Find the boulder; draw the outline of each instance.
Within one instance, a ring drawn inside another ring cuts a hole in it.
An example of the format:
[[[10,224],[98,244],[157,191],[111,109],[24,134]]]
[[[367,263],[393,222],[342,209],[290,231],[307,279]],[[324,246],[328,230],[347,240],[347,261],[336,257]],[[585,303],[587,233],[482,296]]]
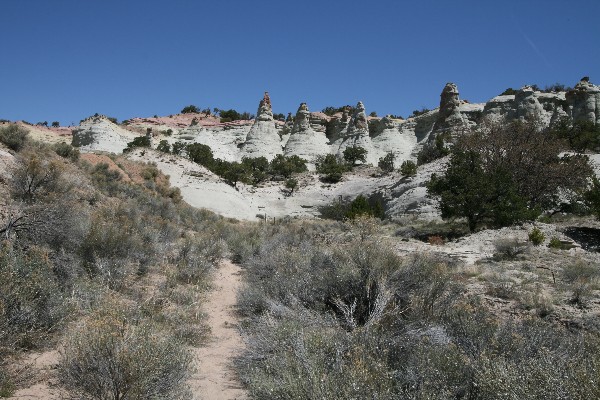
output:
[[[268,92],[265,92],[263,99],[260,102],[256,118],[251,128],[241,149],[241,155],[246,157],[255,158],[263,156],[270,161],[277,155],[283,153],[281,137],[278,130],[273,117],[271,102]]]

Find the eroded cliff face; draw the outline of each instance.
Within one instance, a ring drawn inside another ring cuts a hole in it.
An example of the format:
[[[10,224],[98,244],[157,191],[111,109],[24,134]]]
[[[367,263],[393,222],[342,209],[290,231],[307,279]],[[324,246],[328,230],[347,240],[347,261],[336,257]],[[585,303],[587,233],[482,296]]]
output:
[[[274,121],[271,100],[267,92],[260,102],[256,119],[252,121],[236,121],[222,124],[212,116],[196,115],[197,125],[182,120],[186,115],[149,119],[133,119],[143,121],[157,120],[159,124],[153,131],[155,146],[161,139],[168,142],[201,143],[210,146],[215,157],[230,161],[239,161],[243,157],[265,157],[270,160],[278,154],[297,155],[312,163],[318,156],[330,153],[340,155],[349,146],[361,146],[368,150],[367,163],[376,165],[379,159],[389,152],[394,153],[397,167],[406,159],[414,159],[423,145],[440,134],[447,133],[458,135],[475,127],[484,119],[501,120],[523,120],[534,117],[547,126],[555,123],[564,117],[600,123],[600,88],[584,77],[572,90],[565,92],[544,93],[524,85],[515,95],[498,95],[486,103],[474,104],[460,98],[457,84],[447,83],[441,92],[439,107],[416,117],[405,119],[367,117],[364,105],[359,101],[353,114],[347,109],[331,117],[319,112],[310,112],[307,104],[301,104],[294,119],[290,114],[285,122]],[[81,147],[82,151],[100,151],[121,152],[128,142],[146,131],[146,125],[136,123],[129,127],[113,124],[105,116],[88,117],[74,132],[73,143]],[[169,127],[174,131],[169,137],[159,134]]]

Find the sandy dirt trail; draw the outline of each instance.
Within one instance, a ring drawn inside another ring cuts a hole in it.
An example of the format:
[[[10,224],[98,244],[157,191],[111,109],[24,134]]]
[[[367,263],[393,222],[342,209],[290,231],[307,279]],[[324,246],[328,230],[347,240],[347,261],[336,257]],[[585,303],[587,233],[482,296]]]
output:
[[[225,259],[220,265],[215,274],[212,291],[208,294],[204,309],[208,317],[208,323],[211,328],[211,338],[206,346],[194,350],[197,361],[197,371],[193,376],[189,383],[194,395],[194,399],[203,400],[236,400],[247,399],[246,393],[243,389],[232,366],[234,357],[243,349],[244,344],[237,328],[238,319],[235,313],[236,294],[241,284],[241,268]]]

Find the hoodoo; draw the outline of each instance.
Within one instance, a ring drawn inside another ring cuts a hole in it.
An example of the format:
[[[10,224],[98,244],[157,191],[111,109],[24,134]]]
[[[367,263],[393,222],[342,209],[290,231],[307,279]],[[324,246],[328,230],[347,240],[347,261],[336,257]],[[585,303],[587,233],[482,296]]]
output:
[[[296,114],[291,134],[285,148],[285,155],[288,156],[296,155],[312,163],[317,156],[329,153],[328,140],[323,132],[316,132],[312,127],[310,121],[311,115],[306,103],[301,103]]]
[[[270,161],[278,154],[282,154],[282,144],[280,135],[274,121],[271,102],[268,92],[265,92],[263,99],[260,102],[256,118],[253,125],[248,133],[245,141],[242,147],[242,155],[248,157],[254,158],[264,156]]]

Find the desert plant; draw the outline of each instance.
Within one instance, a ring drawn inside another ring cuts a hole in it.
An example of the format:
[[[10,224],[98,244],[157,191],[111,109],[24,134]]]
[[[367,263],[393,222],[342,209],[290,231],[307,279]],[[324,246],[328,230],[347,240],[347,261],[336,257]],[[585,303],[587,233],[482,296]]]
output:
[[[405,160],[401,165],[400,170],[402,175],[404,176],[411,177],[416,175],[417,173],[417,166],[413,161],[409,160]]]
[[[138,147],[150,147],[151,145],[151,140],[149,136],[138,136],[140,137],[136,137],[133,141],[127,143],[127,147],[122,151],[124,152],[129,152]]]
[[[181,114],[192,113],[199,113],[200,111],[200,109],[196,106],[194,105],[190,105],[185,107],[181,110]]]
[[[164,153],[170,153],[171,147],[171,146],[167,140],[161,140],[157,146],[157,150]]]
[[[289,195],[291,196],[298,185],[298,180],[296,179],[287,179],[285,182],[285,187],[290,190]]]
[[[427,142],[419,152],[417,156],[417,165],[422,165],[444,157],[449,154],[449,149],[445,146],[445,142],[447,139],[447,135],[443,134],[438,134],[433,142]]]
[[[474,230],[479,223],[485,221],[495,226],[506,226],[517,222],[535,219],[542,211],[559,205],[558,190],[573,196],[587,187],[592,171],[586,156],[572,155],[560,155],[563,145],[553,137],[542,131],[538,121],[516,122],[508,124],[489,123],[481,126],[479,131],[469,135],[463,135],[453,147],[449,166],[442,176],[433,175],[428,185],[428,194],[440,197],[440,206],[443,218],[466,217],[471,230]]]
[[[0,141],[9,148],[15,151],[19,151],[25,145],[29,131],[26,129],[16,124],[12,124],[0,128]]]
[[[327,154],[326,156],[321,156],[317,157],[316,164],[316,169],[319,174],[321,174],[321,181],[328,183],[337,183],[342,179],[343,173],[347,171],[348,167],[342,163],[338,161],[335,155],[331,154]]]
[[[29,348],[33,348],[41,344],[48,334],[56,330],[66,315],[67,308],[57,281],[53,273],[54,267],[48,258],[48,252],[41,248],[33,247],[26,251],[21,250],[6,243],[0,244],[0,297],[0,356],[3,348],[14,346]]]
[[[394,152],[388,152],[385,156],[380,158],[378,164],[379,168],[386,173],[393,172],[394,168],[394,161],[395,157],[393,153]]]
[[[91,318],[81,324],[66,337],[59,365],[59,374],[62,382],[70,389],[84,397],[107,400],[146,399],[172,399],[191,398],[185,382],[190,373],[192,360],[191,355],[164,332],[158,331],[150,325],[144,323],[131,325],[123,316],[109,315]]]
[[[75,162],[79,159],[80,153],[78,149],[69,144],[62,142],[52,145],[52,149],[60,156],[71,160]]]
[[[534,227],[529,233],[528,236],[529,240],[534,246],[538,246],[542,244],[543,243],[545,239],[545,235],[544,234],[538,227]]]
[[[367,150],[362,147],[358,146],[352,146],[346,148],[343,153],[344,160],[348,162],[352,166],[356,165],[359,161],[365,164],[366,160]]]
[[[296,155],[291,156],[287,157],[282,155],[277,155],[270,163],[270,173],[276,176],[279,175],[285,178],[289,178],[293,173],[299,173],[307,171],[306,160],[303,159]]]
[[[209,146],[203,144],[197,143],[194,143],[187,145],[186,150],[189,158],[194,162],[204,166],[211,169],[214,162],[213,153]]]
[[[42,199],[47,200],[53,194],[64,192],[69,190],[69,186],[62,178],[65,170],[64,163],[58,159],[49,156],[41,151],[37,151],[33,150],[25,152],[18,158],[17,163],[11,171],[11,189],[13,197],[24,201],[28,203],[32,203]]]
[[[178,155],[180,155],[186,148],[186,143],[181,141],[176,141],[178,142],[173,143],[172,148],[172,153]]]
[[[564,249],[564,246],[562,242],[558,237],[555,236],[551,238],[548,244],[548,247],[553,249],[557,249],[561,250]]]
[[[527,243],[519,241],[518,239],[513,237],[514,238],[504,238],[498,239],[494,241],[494,245],[495,249],[494,258],[500,260],[513,260],[522,254],[526,252],[528,248]]]

